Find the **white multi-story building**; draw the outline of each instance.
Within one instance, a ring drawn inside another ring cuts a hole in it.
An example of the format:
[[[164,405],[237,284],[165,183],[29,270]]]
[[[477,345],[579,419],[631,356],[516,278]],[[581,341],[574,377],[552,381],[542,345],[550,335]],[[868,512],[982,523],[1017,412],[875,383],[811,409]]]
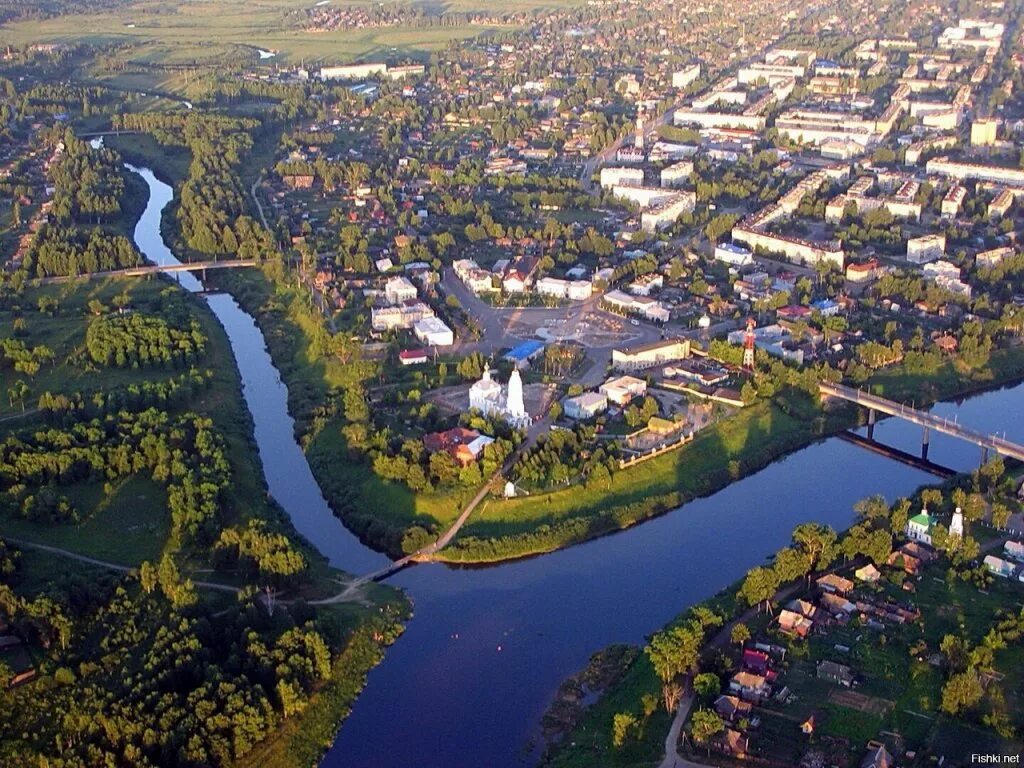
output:
[[[999,265],[1001,262],[1014,253],[1013,248],[1009,247],[1001,247],[977,253],[975,257],[976,265],[980,268],[993,268]]]
[[[435,316],[433,310],[427,305],[418,301],[408,301],[399,305],[380,308],[371,308],[371,327],[377,331],[382,331],[411,328],[415,323],[422,319]]]
[[[617,370],[642,370],[666,363],[682,360],[690,357],[690,342],[686,339],[669,339],[638,346],[612,349],[612,366]]]
[[[644,173],[643,169],[637,168],[613,167],[603,167],[600,173],[600,184],[603,189],[613,189],[619,186],[642,187],[644,180]]]
[[[385,284],[385,297],[388,303],[392,305],[397,305],[409,300],[417,299],[417,290],[411,281],[404,277],[398,276],[389,279]]]
[[[692,161],[680,161],[661,170],[660,175],[661,187],[676,187],[681,186],[688,182],[694,171],[694,165]]]
[[[732,238],[734,242],[744,243],[753,250],[762,249],[770,253],[780,254],[798,263],[807,264],[830,263],[841,269],[844,265],[845,253],[840,243],[831,241],[813,242],[771,233],[761,229],[740,224],[732,229]]]
[[[991,146],[995,144],[997,137],[998,121],[994,119],[975,119],[971,125],[971,132],[970,141],[972,146]]]
[[[675,111],[673,120],[676,125],[695,125],[702,128],[733,128],[757,131],[765,130],[766,120],[765,116],[753,116],[721,112],[714,112],[704,111],[692,108],[684,108]]]
[[[323,67],[320,71],[320,79],[325,80],[349,80],[362,79],[386,74],[388,69],[386,63],[369,63],[363,64]]]
[[[696,195],[692,192],[679,192],[675,197],[643,212],[641,216],[641,227],[646,232],[655,232],[671,226],[683,214],[694,210],[696,206]]]
[[[609,401],[621,406],[627,404],[635,397],[643,397],[647,391],[646,381],[627,375],[610,378],[601,385],[598,391],[606,397]]]
[[[696,80],[700,75],[701,71],[701,67],[700,63],[696,63],[679,70],[672,73],[672,87],[681,89],[686,87]]]
[[[568,398],[563,401],[563,409],[566,417],[576,420],[585,420],[593,417],[606,410],[608,406],[608,400],[605,395],[593,392],[587,392],[577,396]]]
[[[637,204],[643,209],[664,204],[681,194],[674,190],[657,187],[629,186],[616,186],[612,188],[612,195],[617,199]]]
[[[992,201],[988,204],[987,215],[991,218],[1002,218],[1008,213],[1014,202],[1015,198],[1014,194],[1009,190],[1001,190]]]
[[[966,188],[959,184],[953,184],[944,196],[940,207],[941,215],[945,218],[955,218],[958,214],[967,194]]]
[[[916,264],[924,264],[941,258],[945,253],[946,239],[945,234],[932,233],[924,236],[908,239],[907,244],[907,252],[906,257],[907,261]]]
[[[963,180],[971,179],[1024,186],[1024,170],[1013,168],[952,161],[947,157],[938,157],[928,161],[926,165],[926,173],[933,174]]]
[[[567,280],[550,277],[544,277],[536,281],[535,289],[538,294],[578,301],[587,300],[592,294],[593,288],[591,282],[584,280]]]

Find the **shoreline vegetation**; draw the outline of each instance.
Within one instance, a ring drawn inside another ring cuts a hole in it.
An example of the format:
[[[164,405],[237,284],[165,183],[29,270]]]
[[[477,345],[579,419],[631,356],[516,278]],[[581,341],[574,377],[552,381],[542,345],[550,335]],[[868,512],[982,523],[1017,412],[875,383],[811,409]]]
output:
[[[514,499],[492,498],[479,509],[447,548],[433,556],[436,561],[467,565],[495,563],[539,555],[608,535],[674,510],[693,499],[707,496],[807,446],[864,423],[850,405],[823,408],[805,396],[784,393],[752,405],[698,433],[692,444],[614,474],[606,487],[578,485]],[[289,387],[289,405],[313,471],[334,513],[366,544],[395,558],[404,555],[403,538],[415,525],[439,534],[457,514],[465,494],[412,493],[403,485],[380,480],[366,462],[352,461],[340,431],[344,421],[331,406],[346,381],[339,362],[316,352],[315,336],[326,332],[319,317],[292,290],[259,274],[217,274],[214,283],[230,293],[260,324],[276,367]],[[984,368],[958,371],[953,362],[945,362],[935,374],[910,376],[897,367],[880,371],[867,384],[874,392],[898,399],[914,392],[919,406],[1013,384],[1024,379],[1024,347],[994,350]]]
[[[513,499],[489,498],[478,508],[448,547],[432,556],[435,560],[466,565],[494,563],[538,555],[620,531],[717,491],[798,450],[859,425],[864,417],[848,404],[823,409],[814,399],[788,386],[704,430],[689,445],[613,475],[604,485],[580,483]],[[343,395],[347,389],[369,382],[375,363],[343,364],[331,354],[331,335],[322,316],[289,281],[281,262],[268,261],[261,272],[218,273],[208,282],[229,292],[260,325],[272,359],[289,389],[289,408],[314,475],[333,511],[364,544],[398,559],[438,536],[452,524],[472,492],[463,487],[415,492],[403,483],[384,480],[375,474],[366,457],[350,449],[344,436]],[[876,371],[865,384],[878,394],[922,406],[944,399],[954,399],[1024,379],[1024,347],[994,349],[986,362],[975,370],[947,358],[932,372],[909,371],[904,363]],[[164,181],[177,187],[188,172],[189,150],[162,145],[145,135],[113,137],[111,145],[133,162],[146,165]],[[162,230],[172,249],[182,257],[203,258],[184,244],[176,228],[177,195],[164,212]]]
[[[308,569],[301,580],[282,581],[281,608],[259,628],[287,625],[286,614],[292,614],[303,633],[315,624],[329,644],[329,672],[308,683],[304,694],[295,693],[294,705],[286,708],[262,740],[251,740],[251,749],[230,762],[239,766],[257,763],[273,768],[298,768],[316,763],[328,749],[364,686],[369,671],[383,659],[385,649],[400,636],[411,613],[411,604],[397,589],[369,584],[355,602],[312,607],[307,601],[337,593],[339,580],[350,575],[332,567],[314,545],[298,533],[285,511],[268,495],[266,481],[258,456],[252,416],[244,402],[240,372],[234,364],[208,370],[202,390],[188,405],[207,417],[222,437],[234,485],[230,498],[225,498],[223,528],[249,521],[249,529],[284,534],[294,547],[294,557]],[[232,600],[201,589],[181,605],[190,623],[214,610],[210,622],[226,614],[242,613],[255,622],[258,592],[238,568],[225,568],[219,544],[208,552],[168,527],[159,514],[167,515],[167,493],[143,476],[105,484],[102,489],[74,486],[68,495],[89,513],[81,523],[58,529],[16,519],[4,520],[4,532],[16,538],[66,545],[76,553],[131,567],[124,589],[135,596],[140,580],[147,595],[148,569],[164,555],[160,573],[172,554],[185,578],[216,567],[215,581],[227,581],[225,588],[240,588],[249,606],[232,607]],[[196,334],[202,334],[205,359],[234,360],[227,334],[207,303],[186,292],[172,290],[173,281],[161,277],[135,282],[106,281],[90,284],[73,281],[60,287],[26,287],[31,297],[57,296],[61,310],[33,321],[28,330],[70,343],[56,323],[77,315],[71,310],[91,298],[110,302],[118,287],[147,306],[169,291],[180,296],[178,313],[192,315]],[[32,386],[55,388],[54,395],[78,398],[85,402],[130,387],[150,385],[151,371],[115,370],[102,387],[94,379],[44,369]],[[55,554],[14,547],[26,566],[18,584],[29,591],[44,586],[47,574],[61,572],[77,574],[96,569]],[[129,204],[113,227],[130,239],[149,198],[148,188],[137,174],[125,172]],[[26,429],[37,420],[51,418],[50,411],[11,412],[19,416],[0,428],[4,434]],[[126,152],[122,157],[132,164],[149,166],[160,179],[174,186],[173,172],[160,165],[153,167],[143,152]],[[109,541],[109,526],[130,525],[131,534]],[[54,674],[53,663],[44,658],[35,661],[39,674]],[[104,589],[113,589],[114,580],[102,566],[97,572]],[[174,232],[167,217],[176,206],[168,206],[161,229],[164,236]],[[141,594],[137,598],[156,614],[158,601]],[[129,492],[133,494],[135,514],[126,516]],[[175,412],[182,404],[169,398],[163,405]],[[160,541],[146,541],[139,535],[143,528]]]
[[[769,557],[769,565],[752,567],[746,575],[686,609],[650,635],[647,647],[616,644],[594,651],[586,666],[563,681],[542,718],[546,744],[540,768],[582,768],[596,763],[609,766],[657,765],[665,759],[666,739],[678,701],[689,713],[675,748],[681,759],[704,765],[733,765],[728,755],[704,753],[710,737],[702,735],[694,713],[707,713],[719,693],[728,694],[726,678],[742,664],[735,659],[755,642],[788,645],[781,668],[814,660],[837,639],[831,635],[799,640],[770,626],[787,599],[812,599],[814,579],[827,573],[853,578],[856,568],[875,562],[882,570],[881,589],[903,594],[920,611],[919,620],[902,629],[902,623],[873,634],[858,622],[844,628],[844,663],[851,663],[865,652],[879,668],[864,667],[857,680],[868,693],[885,684],[898,709],[869,716],[827,700],[802,703],[827,727],[816,730],[808,743],[858,749],[884,732],[902,746],[905,737],[923,741],[925,757],[942,728],[957,730],[969,745],[984,742],[995,752],[1019,750],[1019,731],[1005,714],[1001,688],[1012,688],[1020,674],[1005,667],[1013,664],[1013,647],[989,636],[1024,619],[1014,583],[991,575],[978,561],[1007,538],[985,518],[985,507],[1003,505],[1015,492],[1013,473],[1021,471],[1018,463],[997,460],[970,473],[960,473],[944,481],[924,485],[890,505],[879,495],[854,504],[855,518],[839,533],[811,521],[795,527],[792,544]],[[909,513],[925,507],[947,520],[962,502],[969,506],[964,518],[973,520],[962,537],[954,537],[942,523],[935,525],[933,544],[938,560],[904,572],[905,561],[885,555],[900,546]],[[937,667],[928,650],[940,645],[945,659],[950,636],[940,632],[958,627],[957,644],[995,650],[993,657],[978,653],[980,674],[1007,683],[968,704],[951,703],[959,675],[951,657]],[[671,657],[659,644],[670,638],[678,640],[699,624],[703,633],[692,649],[692,661],[669,680],[659,665]],[[799,734],[800,717],[778,712],[777,706],[765,710],[768,717],[778,714]],[[796,566],[802,553],[816,549],[821,552],[816,566]],[[676,694],[670,713],[661,704],[661,693],[673,688]],[[902,655],[907,674],[894,673],[893,653]],[[900,631],[915,636],[905,646],[887,635]],[[963,752],[963,745],[945,738],[943,747]],[[861,632],[876,648],[860,651]],[[881,730],[889,717],[902,727],[891,731]],[[934,714],[927,715],[897,707],[906,705]],[[802,749],[809,749],[806,735],[799,741]],[[945,687],[939,669],[948,676]]]

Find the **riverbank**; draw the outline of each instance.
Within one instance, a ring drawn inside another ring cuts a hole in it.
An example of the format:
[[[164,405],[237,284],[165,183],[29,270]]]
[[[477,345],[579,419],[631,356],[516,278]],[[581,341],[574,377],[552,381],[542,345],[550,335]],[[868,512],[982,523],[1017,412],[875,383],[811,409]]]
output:
[[[706,497],[796,451],[858,425],[859,414],[849,405],[824,409],[807,396],[791,391],[747,408],[699,433],[690,445],[613,475],[607,486],[595,487],[583,484],[514,499],[492,497],[476,511],[453,542],[432,559],[457,564],[489,564],[542,554],[612,534],[663,514],[697,498]],[[281,289],[259,273],[217,275],[216,284],[229,291],[261,325],[273,360],[289,387],[289,404],[313,471],[335,514],[365,543],[395,558],[406,554],[401,542],[413,528],[425,529],[433,536],[440,535],[457,515],[464,492],[414,494],[404,485],[377,478],[368,464],[351,456],[341,433],[345,421],[322,406],[356,375],[316,349],[315,336],[325,333],[314,310],[308,309],[290,288]],[[881,372],[867,386],[892,398],[911,386],[919,406],[1010,384],[1024,378],[1024,347],[995,350],[986,366],[976,371],[957,370],[957,363],[947,362],[932,375],[911,375],[897,367]]]
[[[186,299],[209,340],[208,358],[214,361],[210,391],[190,406],[206,414],[226,440],[233,484],[227,497],[225,527],[261,518],[292,541],[308,563],[306,578],[281,591],[277,603],[299,623],[315,620],[332,649],[331,673],[311,691],[303,706],[290,713],[239,765],[261,764],[271,768],[313,765],[329,747],[365,683],[369,671],[383,660],[385,648],[401,635],[412,606],[397,589],[373,584],[360,591],[357,601],[312,609],[305,601],[336,593],[347,576],[338,566],[360,573],[379,559],[354,542],[347,556],[338,556],[338,537],[318,542],[314,532],[327,536],[336,532],[308,522],[303,516],[314,509],[319,492],[307,470],[308,483],[294,470],[285,471],[285,479],[296,485],[283,484],[279,465],[290,461],[286,441],[292,441],[292,428],[282,399],[276,402],[278,377],[263,349],[264,341],[255,323],[228,296],[197,297],[195,280],[182,279]],[[134,234],[139,248],[151,261],[170,260],[166,226],[172,223],[173,196],[162,181],[130,174],[141,182],[150,181],[147,213],[158,213],[164,232],[141,225]],[[181,555],[189,570],[210,569],[210,552],[195,549]],[[158,278],[131,285],[158,292],[171,281]],[[300,449],[293,442],[291,446],[304,464]],[[279,437],[279,426],[285,424],[288,429]],[[335,522],[325,508],[327,522]]]
[[[860,754],[871,739],[893,738],[888,745],[898,757],[906,749],[908,765],[930,765],[942,755],[957,765],[983,743],[987,752],[1013,754],[1022,746],[1015,736],[1020,649],[995,643],[988,671],[1001,685],[992,687],[984,704],[947,712],[945,680],[956,671],[934,663],[933,653],[955,632],[967,646],[987,644],[982,639],[1020,605],[1020,585],[1012,579],[997,579],[965,561],[939,553],[940,561],[926,564],[923,571],[906,573],[901,564],[886,567],[884,554],[877,563],[883,575],[879,582],[850,581],[860,611],[873,604],[900,605],[916,618],[825,622],[820,607],[813,634],[802,640],[778,631],[775,611],[763,611],[743,598],[743,578],[681,613],[665,625],[662,631],[681,626],[695,616],[712,612],[721,617],[718,627],[704,639],[694,671],[686,675],[687,703],[678,710],[671,732],[678,732],[696,708],[710,710],[732,674],[742,668],[741,649],[755,642],[772,645],[773,691],[790,691],[792,700],[759,700],[748,719],[718,725],[745,731],[746,759],[764,759],[767,764],[796,765],[810,749],[826,749],[829,765]],[[573,725],[549,743],[541,768],[568,768],[671,765],[680,743],[664,739],[671,719],[660,705],[662,684],[649,655],[638,647],[631,658],[616,645],[594,655],[613,651],[627,660],[597,699],[582,703],[571,714]],[[971,488],[971,477],[962,474],[941,484],[920,487],[910,498],[909,509],[919,509],[924,488],[939,492],[943,500],[933,511],[948,521],[954,488]],[[851,666],[857,679],[857,693],[845,698],[814,669],[824,660]],[[881,517],[861,518],[857,527],[892,534],[892,548],[899,547],[903,536],[899,501]],[[772,599],[778,609],[795,597],[815,603],[818,592],[811,581],[783,579]],[[698,748],[697,737],[688,735],[683,744],[690,752],[679,759],[715,765],[735,764],[717,748]],[[982,552],[999,550],[1006,536],[978,521],[968,524],[967,535],[980,542]],[[862,554],[855,558],[841,545],[842,559],[828,570],[849,579],[868,561]],[[1012,481],[986,494],[992,502],[1015,492]],[[810,740],[799,725],[814,717],[814,731]],[[557,698],[545,719],[565,706]],[[617,725],[630,722],[629,734],[622,738]],[[756,715],[761,725],[752,728],[745,724]]]

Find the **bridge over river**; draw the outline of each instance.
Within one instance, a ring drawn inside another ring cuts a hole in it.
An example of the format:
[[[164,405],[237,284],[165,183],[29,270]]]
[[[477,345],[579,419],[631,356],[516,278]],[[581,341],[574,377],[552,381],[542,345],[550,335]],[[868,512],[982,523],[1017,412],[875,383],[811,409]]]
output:
[[[37,279],[37,284],[57,284],[80,280],[126,277],[139,277],[162,273],[169,274],[187,272],[201,272],[205,276],[206,270],[247,268],[256,267],[257,261],[236,259],[230,260],[157,265],[158,264],[147,264],[116,270],[100,271],[71,276],[56,276]]]
[[[896,417],[921,426],[923,430],[922,443],[922,458],[927,459],[930,432],[933,430],[977,445],[982,449],[982,462],[987,461],[990,453],[1024,462],[1024,447],[995,434],[986,434],[964,426],[953,420],[844,385],[821,381],[819,388],[822,396],[836,398],[852,402],[868,410],[868,437],[873,439],[873,429],[878,413]]]

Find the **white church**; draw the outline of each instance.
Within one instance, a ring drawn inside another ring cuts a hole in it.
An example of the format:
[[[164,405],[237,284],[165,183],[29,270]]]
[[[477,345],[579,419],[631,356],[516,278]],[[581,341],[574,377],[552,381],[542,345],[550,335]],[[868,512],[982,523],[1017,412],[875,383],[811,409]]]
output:
[[[489,365],[485,363],[482,378],[471,386],[469,393],[469,409],[477,409],[485,415],[501,417],[517,428],[527,428],[530,423],[530,417],[525,408],[523,394],[523,383],[518,369],[513,370],[506,388],[492,379]]]

